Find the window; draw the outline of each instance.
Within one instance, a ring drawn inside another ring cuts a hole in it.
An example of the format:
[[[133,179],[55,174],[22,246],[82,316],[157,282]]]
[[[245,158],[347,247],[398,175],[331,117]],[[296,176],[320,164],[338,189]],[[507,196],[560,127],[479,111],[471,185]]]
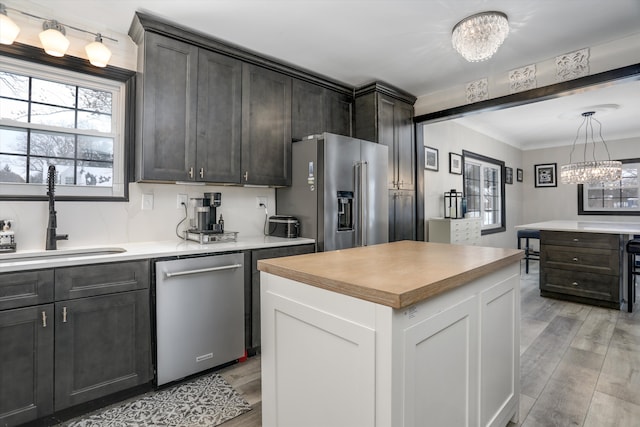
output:
[[[467,203],[467,212],[470,216],[482,218],[482,234],[488,234],[505,231],[506,227],[505,219],[504,178],[504,162],[463,150],[463,171],[464,193]]]
[[[578,185],[578,215],[640,215],[640,181],[638,177],[640,169],[640,159],[627,159],[622,161],[622,180],[611,183],[606,183]]]
[[[46,196],[47,169],[50,164],[56,165],[56,197],[64,199],[110,198],[126,199],[125,112],[126,91],[124,82],[66,70],[59,68],[4,57],[0,69],[0,183],[3,189],[1,198],[41,198]]]

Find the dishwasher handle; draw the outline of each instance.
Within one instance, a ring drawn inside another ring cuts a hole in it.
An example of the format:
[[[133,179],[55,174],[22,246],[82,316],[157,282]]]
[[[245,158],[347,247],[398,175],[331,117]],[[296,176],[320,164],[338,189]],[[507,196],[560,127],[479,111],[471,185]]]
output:
[[[168,278],[188,275],[220,271],[234,269],[242,267],[242,264],[234,264],[230,265],[200,269],[182,271],[174,272],[165,272],[165,277]]]

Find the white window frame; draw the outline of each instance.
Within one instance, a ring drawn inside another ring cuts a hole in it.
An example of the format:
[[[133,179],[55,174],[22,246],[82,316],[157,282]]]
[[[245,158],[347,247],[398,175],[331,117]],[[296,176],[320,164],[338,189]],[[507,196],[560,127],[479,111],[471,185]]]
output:
[[[479,210],[467,211],[471,216],[480,217],[482,220],[482,234],[489,234],[506,231],[506,225],[505,183],[505,178],[504,174],[505,166],[504,162],[464,150],[463,151],[463,190],[465,197],[468,192],[467,186],[466,165],[471,164],[480,167],[480,179],[479,188],[484,190],[485,186],[484,172],[487,167],[498,171],[499,181],[497,187],[499,194],[497,195],[499,208],[498,211],[499,215],[495,222],[488,222],[485,212],[484,194],[480,194]],[[470,205],[467,199],[468,210]]]
[[[111,198],[123,200],[127,195],[126,152],[125,139],[126,96],[126,84],[120,81],[108,79],[55,67],[3,56],[0,71],[92,89],[111,92],[112,96],[112,131],[108,134],[70,128],[62,129],[58,127],[24,122],[7,119],[0,117],[0,126],[58,132],[62,131],[69,134],[74,134],[108,136],[114,139],[113,166],[112,187],[97,186],[67,185],[62,184],[56,185],[56,197],[91,198]],[[45,184],[30,183],[0,183],[2,187],[1,194],[2,198],[45,196],[47,190]]]

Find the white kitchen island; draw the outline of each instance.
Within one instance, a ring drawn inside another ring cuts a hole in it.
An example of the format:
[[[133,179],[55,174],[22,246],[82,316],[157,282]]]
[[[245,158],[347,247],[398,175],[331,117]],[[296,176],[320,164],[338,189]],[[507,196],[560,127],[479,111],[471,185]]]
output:
[[[524,253],[518,250],[404,241],[373,246],[260,261],[262,326],[262,400],[263,426],[391,427],[429,425],[438,426],[505,426],[510,419],[517,419],[519,398],[519,261]]]

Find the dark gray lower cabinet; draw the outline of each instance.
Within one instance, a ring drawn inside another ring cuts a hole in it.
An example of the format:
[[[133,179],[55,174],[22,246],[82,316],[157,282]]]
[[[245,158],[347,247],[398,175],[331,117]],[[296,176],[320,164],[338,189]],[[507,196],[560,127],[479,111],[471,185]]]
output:
[[[128,292],[57,302],[55,306],[56,317],[55,332],[56,336],[55,359],[56,384],[55,389],[55,411],[60,410],[142,384],[150,381],[150,339],[149,294],[148,290]]]
[[[0,385],[0,426],[14,426],[48,416],[60,410],[149,382],[152,376],[149,284],[149,262],[146,260],[0,274]]]
[[[416,199],[414,190],[389,190],[389,242],[404,240],[416,240],[416,221],[415,214],[416,210],[415,201]]]
[[[54,330],[53,323],[53,304],[36,306],[0,311],[0,426],[15,426],[47,415],[53,412],[53,380],[54,376],[53,361]]]
[[[315,244],[307,244],[305,245],[291,246],[263,249],[259,249],[251,251],[251,275],[246,279],[245,290],[245,344],[250,356],[259,352],[261,343],[260,314],[260,272],[257,268],[257,263],[259,260],[311,253],[315,252]]]

